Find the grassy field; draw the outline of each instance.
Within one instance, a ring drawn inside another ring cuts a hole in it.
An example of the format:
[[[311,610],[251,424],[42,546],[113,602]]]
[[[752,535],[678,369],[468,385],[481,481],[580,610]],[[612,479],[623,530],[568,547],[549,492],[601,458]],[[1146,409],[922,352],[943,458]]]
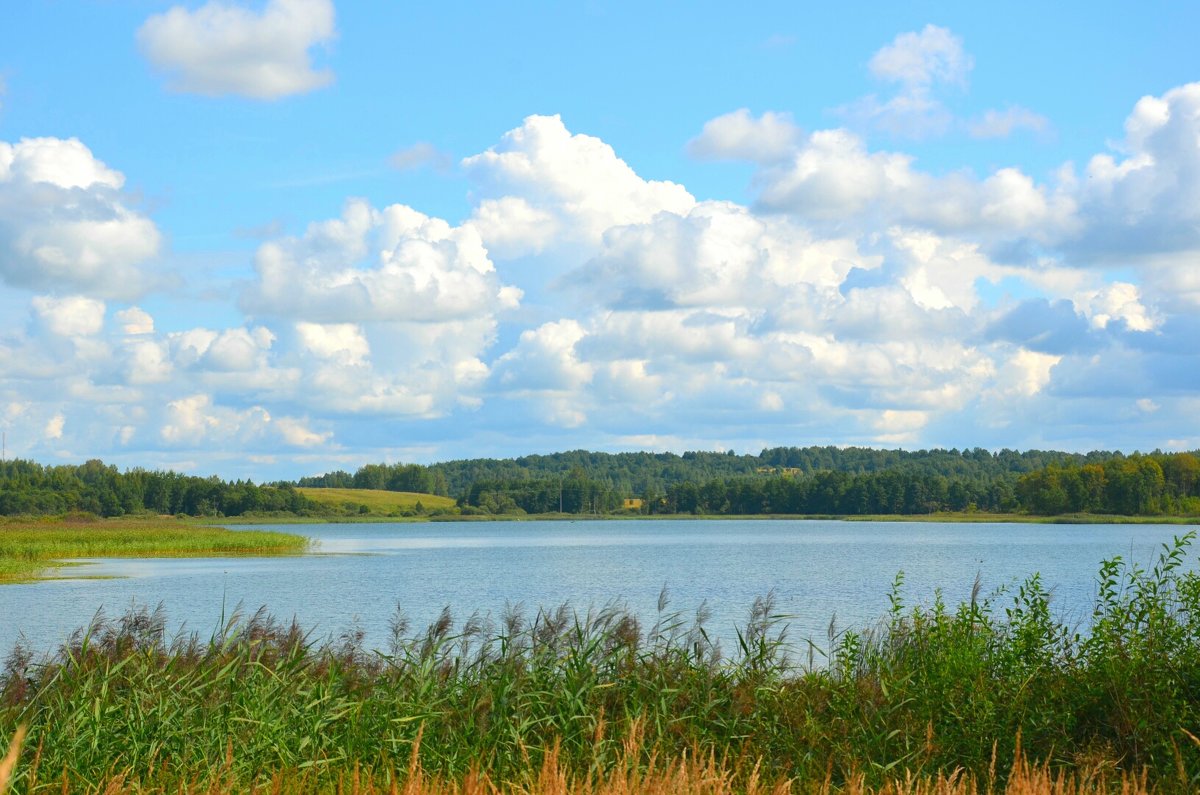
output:
[[[455,508],[456,502],[451,498],[427,494],[364,489],[318,488],[297,488],[298,491],[308,498],[325,505],[349,508],[352,513],[361,512],[360,506],[366,506],[366,515],[383,516],[399,516],[426,513],[439,509],[446,510]]]
[[[99,519],[88,517],[24,520],[0,519],[0,583],[28,580],[59,565],[63,559],[87,557],[173,557],[280,554],[303,552],[308,544],[307,538],[278,532],[236,531],[171,519]]]
[[[166,637],[166,616],[142,609],[113,620],[99,619],[47,661],[16,649],[0,677],[0,742],[26,726],[28,754],[13,772],[16,791],[209,792],[556,792],[819,792],[962,793],[973,792],[1197,792],[1200,786],[1200,587],[1190,533],[1165,549],[1148,571],[1113,560],[1101,564],[1090,631],[1083,633],[1053,617],[1049,594],[1035,575],[1010,592],[957,605],[905,605],[901,579],[891,589],[891,610],[874,629],[833,635],[812,661],[788,659],[783,626],[769,596],[755,602],[734,650],[717,649],[704,628],[705,611],[674,612],[664,598],[652,625],[618,608],[521,610],[457,621],[446,611],[429,627],[412,631],[398,612],[387,649],[370,651],[355,632],[318,645],[296,624],[277,623],[264,613],[235,617],[211,639]]]

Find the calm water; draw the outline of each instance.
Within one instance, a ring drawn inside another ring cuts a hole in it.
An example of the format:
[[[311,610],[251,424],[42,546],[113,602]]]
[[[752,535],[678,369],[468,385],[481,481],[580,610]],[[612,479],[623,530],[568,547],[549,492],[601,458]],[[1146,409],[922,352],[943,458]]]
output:
[[[1142,562],[1152,561],[1160,545],[1186,528],[1142,525],[1038,525],[785,521],[582,521],[572,522],[465,523],[281,526],[277,529],[309,535],[318,542],[316,554],[290,558],[195,559],[106,559],[67,572],[117,579],[69,579],[0,587],[0,655],[6,654],[22,633],[35,650],[51,650],[102,607],[110,617],[133,605],[164,605],[172,631],[183,627],[207,637],[236,603],[251,611],[264,605],[279,619],[295,618],[321,638],[355,627],[365,630],[368,643],[382,646],[397,603],[422,628],[446,604],[460,621],[475,609],[498,617],[507,603],[522,603],[530,611],[568,601],[580,611],[618,600],[652,622],[662,586],[667,586],[672,608],[690,613],[705,600],[713,613],[709,628],[729,643],[755,598],[774,590],[779,611],[788,614],[793,639],[810,637],[823,646],[830,620],[836,615],[838,627],[869,625],[885,613],[891,581],[903,569],[907,601],[929,602],[939,586],[951,604],[967,598],[977,572],[987,592],[1040,572],[1059,612],[1071,620],[1084,621],[1091,607],[1099,561],[1117,555]],[[1199,551],[1194,546],[1187,557],[1194,566]]]

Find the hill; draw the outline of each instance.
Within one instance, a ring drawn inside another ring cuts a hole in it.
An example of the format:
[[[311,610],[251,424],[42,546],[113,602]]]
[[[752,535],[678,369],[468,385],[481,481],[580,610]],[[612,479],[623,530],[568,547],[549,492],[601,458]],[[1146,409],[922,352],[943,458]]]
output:
[[[321,505],[343,509],[350,513],[384,516],[413,515],[441,510],[449,510],[455,508],[455,500],[447,497],[421,493],[366,489],[301,487],[296,490],[307,498]]]

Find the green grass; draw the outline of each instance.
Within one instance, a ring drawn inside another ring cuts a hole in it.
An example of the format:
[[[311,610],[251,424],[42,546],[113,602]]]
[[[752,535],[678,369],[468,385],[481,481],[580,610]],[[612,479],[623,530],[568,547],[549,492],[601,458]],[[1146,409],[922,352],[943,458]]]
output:
[[[65,519],[0,520],[0,583],[28,580],[59,565],[63,559],[91,557],[175,557],[283,554],[303,552],[309,543],[305,537],[275,532],[253,531],[236,531],[170,519],[98,519],[82,517],[69,517]]]
[[[905,605],[901,576],[892,587],[891,610],[873,629],[833,635],[807,660],[788,659],[783,622],[769,597],[756,601],[734,648],[721,655],[705,628],[706,612],[676,613],[662,599],[656,623],[646,626],[618,606],[577,613],[567,607],[455,621],[448,611],[426,629],[413,632],[398,612],[389,645],[381,654],[364,648],[361,634],[317,644],[296,625],[279,624],[263,613],[235,618],[211,639],[165,637],[165,615],[144,609],[92,624],[51,659],[40,663],[18,648],[0,679],[0,735],[26,724],[46,788],[92,790],[114,771],[129,771],[127,783],[183,781],[199,786],[219,774],[243,791],[280,770],[311,773],[311,789],[334,790],[336,781],[406,770],[414,753],[424,771],[458,781],[475,769],[497,782],[518,781],[552,754],[571,776],[603,775],[629,763],[628,748],[636,749],[635,765],[682,757],[756,761],[773,777],[841,784],[863,776],[873,786],[896,777],[964,773],[985,781],[1027,758],[1071,774],[1099,770],[1145,776],[1161,792],[1195,792],[1200,782],[1200,723],[1200,576],[1188,566],[1194,534],[1187,534],[1146,570],[1115,559],[1101,564],[1090,632],[1082,632],[1052,615],[1049,594],[1035,575],[1014,590],[959,604]],[[25,792],[33,772],[24,768],[16,785]]]
[[[334,507],[351,509],[351,513],[359,512],[359,506],[366,506],[367,515],[386,516],[395,516],[418,513],[422,510],[426,513],[437,510],[450,510],[456,507],[455,499],[435,495],[370,489],[318,488],[297,488],[297,490],[306,497],[321,504]]]

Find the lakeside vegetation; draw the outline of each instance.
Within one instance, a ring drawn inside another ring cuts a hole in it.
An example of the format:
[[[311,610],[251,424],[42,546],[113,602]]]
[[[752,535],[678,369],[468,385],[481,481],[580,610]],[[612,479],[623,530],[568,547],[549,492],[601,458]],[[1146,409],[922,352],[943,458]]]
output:
[[[579,614],[564,608],[455,619],[446,611],[424,630],[413,631],[398,612],[387,650],[373,654],[354,631],[319,645],[294,624],[279,624],[263,612],[234,618],[210,639],[167,637],[162,612],[138,610],[112,620],[100,617],[49,659],[37,660],[18,647],[0,675],[0,742],[25,726],[27,752],[12,774],[16,792],[101,790],[116,780],[116,791],[493,791],[588,792],[579,782],[636,782],[618,792],[642,792],[637,782],[662,781],[661,792],[814,791],[880,789],[897,780],[911,793],[922,782],[974,782],[989,789],[1056,778],[1089,791],[1126,782],[1131,791],[1194,792],[1200,781],[1200,582],[1191,532],[1165,548],[1149,570],[1113,558],[1100,566],[1094,610],[1087,630],[1062,623],[1050,609],[1050,596],[1036,574],[1008,593],[976,595],[958,606],[906,604],[901,576],[892,587],[890,611],[873,630],[834,634],[802,660],[787,657],[786,624],[768,596],[755,602],[735,649],[718,649],[705,628],[706,611],[674,612],[664,596],[655,623],[646,627],[618,605]],[[692,789],[671,788],[680,776],[692,776]],[[712,789],[694,781],[711,775]]]
[[[290,554],[304,552],[309,540],[300,536],[268,531],[233,531],[219,527],[202,526],[170,519],[149,519],[102,520],[90,515],[77,515],[59,519],[0,519],[0,583],[29,580],[71,558],[96,557],[182,557]]]

